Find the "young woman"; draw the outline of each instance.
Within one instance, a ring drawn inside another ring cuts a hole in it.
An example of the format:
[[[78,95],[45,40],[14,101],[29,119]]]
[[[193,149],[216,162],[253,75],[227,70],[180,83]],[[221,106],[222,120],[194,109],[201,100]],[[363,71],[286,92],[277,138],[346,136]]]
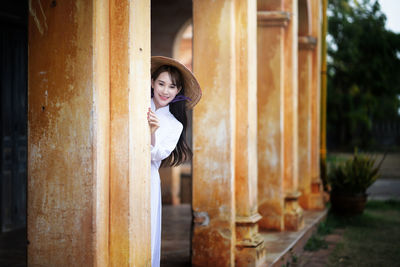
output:
[[[160,166],[176,166],[191,158],[192,153],[185,140],[187,121],[186,110],[194,107],[201,98],[201,90],[197,81],[192,72],[179,62],[170,58],[157,56],[151,58],[151,87],[152,92],[151,107],[148,111],[147,117],[151,132],[151,241],[152,267],[160,266],[161,238],[161,187],[159,173],[158,171]]]

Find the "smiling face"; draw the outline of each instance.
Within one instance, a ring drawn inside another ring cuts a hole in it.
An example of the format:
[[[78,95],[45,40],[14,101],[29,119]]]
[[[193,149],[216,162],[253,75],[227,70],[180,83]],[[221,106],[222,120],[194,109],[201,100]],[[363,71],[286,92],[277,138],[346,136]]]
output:
[[[160,73],[156,79],[152,79],[151,83],[153,90],[154,88],[154,93],[153,100],[156,107],[156,109],[167,106],[175,97],[179,92],[181,90],[177,86],[171,79],[171,75],[166,71]]]

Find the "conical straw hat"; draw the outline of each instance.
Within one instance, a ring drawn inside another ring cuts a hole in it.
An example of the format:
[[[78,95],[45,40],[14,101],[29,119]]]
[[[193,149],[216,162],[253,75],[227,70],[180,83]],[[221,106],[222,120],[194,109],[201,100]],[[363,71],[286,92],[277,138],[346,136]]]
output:
[[[168,57],[158,56],[151,56],[151,74],[156,70],[163,65],[167,65],[172,66],[178,69],[181,73],[183,80],[183,84],[184,88],[185,96],[191,99],[186,101],[186,108],[191,109],[200,101],[202,94],[200,86],[197,80],[192,72],[180,62],[174,59]]]

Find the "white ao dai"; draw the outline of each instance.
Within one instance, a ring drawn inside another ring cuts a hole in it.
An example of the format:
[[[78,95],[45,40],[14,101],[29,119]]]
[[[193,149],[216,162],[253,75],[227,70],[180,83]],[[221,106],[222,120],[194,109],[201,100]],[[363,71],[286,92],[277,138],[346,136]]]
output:
[[[169,111],[169,105],[156,110],[153,100],[151,98],[151,109],[155,113],[159,120],[160,126],[155,133],[155,145],[151,147],[151,243],[152,263],[152,267],[156,267],[160,266],[161,246],[161,213],[162,209],[161,194],[161,186],[159,172],[159,168],[163,159],[167,158],[175,148],[182,132],[183,126]]]

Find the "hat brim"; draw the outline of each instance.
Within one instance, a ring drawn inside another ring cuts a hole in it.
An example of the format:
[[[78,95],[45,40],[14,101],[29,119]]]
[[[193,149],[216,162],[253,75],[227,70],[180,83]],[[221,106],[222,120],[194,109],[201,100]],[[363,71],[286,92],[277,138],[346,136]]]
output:
[[[199,84],[193,73],[185,66],[177,60],[168,57],[158,56],[151,56],[151,74],[156,70],[163,65],[167,65],[172,66],[178,69],[181,73],[183,79],[183,83],[185,92],[185,96],[191,99],[186,101],[186,108],[191,109],[201,100],[202,92]]]

